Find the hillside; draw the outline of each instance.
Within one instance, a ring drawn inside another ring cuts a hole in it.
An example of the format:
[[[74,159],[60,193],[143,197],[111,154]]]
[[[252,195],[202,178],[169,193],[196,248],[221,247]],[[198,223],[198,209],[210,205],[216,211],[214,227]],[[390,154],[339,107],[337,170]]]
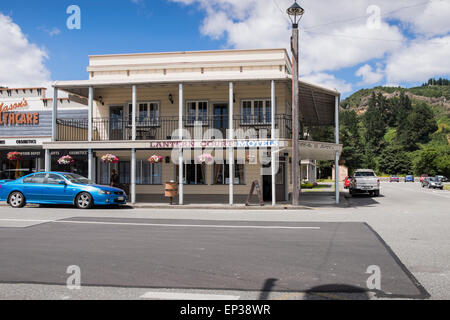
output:
[[[370,89],[362,89],[342,101],[340,115],[341,120],[340,135],[344,146],[341,158],[351,171],[361,167],[374,169],[380,174],[418,174],[427,173],[431,175],[440,174],[450,176],[450,84],[448,79],[431,80],[419,87],[410,88],[392,87],[377,87]],[[324,138],[328,135],[332,136],[331,130],[312,131],[319,138]]]
[[[388,99],[395,97],[399,97],[402,92],[411,99],[413,105],[418,102],[424,102],[429,105],[438,116],[445,114],[450,113],[450,85],[445,86],[433,85],[409,88],[393,87],[375,87],[371,89],[361,89],[342,101],[341,105],[344,109],[355,110],[358,114],[362,114],[367,110],[372,93],[376,94],[380,93]]]

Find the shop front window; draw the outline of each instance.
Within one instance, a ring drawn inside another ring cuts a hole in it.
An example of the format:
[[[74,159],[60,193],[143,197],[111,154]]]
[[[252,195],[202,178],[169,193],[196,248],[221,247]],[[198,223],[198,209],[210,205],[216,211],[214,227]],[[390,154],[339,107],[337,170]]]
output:
[[[229,185],[229,165],[227,164],[214,164],[213,171],[214,169],[213,178],[213,184],[220,185]],[[234,171],[234,177],[233,184],[237,185],[241,184],[245,184],[244,173],[244,165],[242,164],[237,164],[236,160],[235,163],[233,167]]]
[[[137,160],[136,163],[136,185],[162,185],[162,163],[151,164],[145,160]],[[122,161],[117,164],[100,163],[100,184],[106,185],[110,185],[110,179],[113,168],[118,172],[120,184],[128,185],[131,181],[131,163],[128,161]]]
[[[189,185],[202,185],[206,184],[206,165],[204,164],[197,164],[193,162],[189,163],[185,163],[184,165],[184,169],[183,173],[184,175],[183,179],[183,183]],[[176,178],[178,182],[179,180],[179,167],[177,164],[175,167],[176,173]]]

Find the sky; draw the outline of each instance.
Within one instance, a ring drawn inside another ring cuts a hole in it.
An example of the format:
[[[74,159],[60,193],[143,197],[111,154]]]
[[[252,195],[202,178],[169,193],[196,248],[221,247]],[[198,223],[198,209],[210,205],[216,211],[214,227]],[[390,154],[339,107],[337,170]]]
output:
[[[76,80],[87,79],[88,54],[105,54],[227,49],[286,48],[290,52],[291,23],[285,11],[295,0],[72,0],[22,1],[0,1],[0,86],[16,87],[33,86],[50,87],[54,80]],[[450,0],[305,0],[297,2],[306,10],[300,24],[300,75],[301,79],[338,90],[346,97],[357,90],[380,85],[409,87],[419,85],[433,77],[450,77]],[[68,10],[72,4],[80,9],[79,29],[70,27],[74,11]]]

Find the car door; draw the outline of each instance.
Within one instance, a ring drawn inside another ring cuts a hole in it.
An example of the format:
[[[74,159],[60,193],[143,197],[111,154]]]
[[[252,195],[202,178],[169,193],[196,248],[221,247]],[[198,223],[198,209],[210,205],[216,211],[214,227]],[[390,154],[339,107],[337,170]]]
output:
[[[43,197],[43,201],[51,203],[71,203],[72,199],[72,188],[63,177],[57,174],[49,174],[45,182],[45,189]]]
[[[42,198],[45,186],[44,182],[47,174],[45,173],[39,173],[32,176],[25,178],[23,182],[23,191],[25,198],[28,203],[33,202],[38,202],[42,201]]]

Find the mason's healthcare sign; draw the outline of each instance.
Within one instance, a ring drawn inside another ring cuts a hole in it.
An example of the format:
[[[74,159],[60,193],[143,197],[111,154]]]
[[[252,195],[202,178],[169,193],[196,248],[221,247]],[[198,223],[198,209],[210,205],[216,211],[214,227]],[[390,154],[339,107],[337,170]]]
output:
[[[11,112],[17,109],[23,108],[29,106],[27,101],[24,97],[23,100],[19,102],[7,105],[0,103],[0,126],[9,126],[32,125],[39,125],[39,113],[35,112]]]

